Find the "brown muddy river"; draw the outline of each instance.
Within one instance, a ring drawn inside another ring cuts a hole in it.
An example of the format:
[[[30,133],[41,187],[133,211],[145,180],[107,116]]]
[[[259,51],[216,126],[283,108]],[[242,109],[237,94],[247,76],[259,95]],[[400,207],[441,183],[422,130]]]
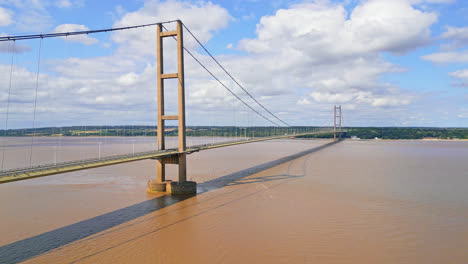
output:
[[[468,263],[468,142],[396,141],[346,141],[335,144],[319,140],[276,140],[203,151],[188,156],[188,178],[198,182],[198,195],[179,197],[167,195],[152,195],[145,192],[147,181],[155,178],[155,161],[148,160],[0,185],[0,263],[24,262],[29,263]],[[28,143],[16,138],[6,153],[5,168],[27,163],[19,153],[28,152]],[[77,146],[65,140],[60,148],[62,159],[72,159],[88,152],[96,154],[96,141],[87,147]],[[100,151],[127,152],[136,144],[138,148],[150,147],[151,143],[135,138]],[[55,142],[35,147],[34,160],[53,160],[57,148]],[[175,165],[169,172],[175,173]]]

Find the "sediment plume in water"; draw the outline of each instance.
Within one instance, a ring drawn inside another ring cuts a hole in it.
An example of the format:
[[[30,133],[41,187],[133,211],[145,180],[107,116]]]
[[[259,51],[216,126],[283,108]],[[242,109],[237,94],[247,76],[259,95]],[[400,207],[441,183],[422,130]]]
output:
[[[0,185],[0,257],[0,263],[24,261],[34,263],[298,263],[468,263],[468,213],[467,172],[468,142],[376,141],[346,141],[323,147],[328,141],[300,140],[278,140],[217,149],[193,154],[188,157],[189,178],[199,182],[199,194],[191,197],[176,197],[145,194],[146,181],[155,177],[155,161],[143,161]],[[175,179],[175,166],[169,169],[170,178]]]

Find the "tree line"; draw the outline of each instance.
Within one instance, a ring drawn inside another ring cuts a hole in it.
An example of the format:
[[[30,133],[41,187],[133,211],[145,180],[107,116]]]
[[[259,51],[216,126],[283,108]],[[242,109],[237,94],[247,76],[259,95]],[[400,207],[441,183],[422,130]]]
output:
[[[155,126],[68,126],[66,127],[50,127],[0,130],[0,136],[18,137],[39,136],[157,136],[157,130]],[[350,127],[343,128],[346,132],[342,134],[342,138],[349,138],[354,137],[364,139],[422,139],[426,138],[445,139],[468,139],[468,128],[441,128],[419,127]],[[280,135],[290,135],[293,137],[298,134],[304,133],[320,129],[319,127],[308,127],[304,126],[288,127],[245,127],[223,126],[188,126],[186,130],[186,136],[209,136],[232,137],[262,137]],[[169,126],[165,128],[165,136],[178,136],[178,128],[175,126]],[[304,138],[333,138],[333,133],[325,133],[327,134],[300,136]]]

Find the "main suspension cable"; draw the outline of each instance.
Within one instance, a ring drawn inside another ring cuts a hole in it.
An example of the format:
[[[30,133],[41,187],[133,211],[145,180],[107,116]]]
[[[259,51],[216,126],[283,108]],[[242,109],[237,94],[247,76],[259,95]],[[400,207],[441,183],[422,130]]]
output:
[[[9,41],[33,39],[41,38],[41,46],[42,44],[42,38],[64,37],[68,36],[81,35],[114,31],[123,30],[153,26],[161,24],[163,28],[167,31],[163,24],[172,23],[180,20],[170,20],[168,21],[160,22],[126,27],[112,28],[96,30],[78,31],[72,32],[50,33],[44,34],[24,35],[10,36],[0,37],[0,41]],[[235,79],[233,77],[213,56],[202,44],[195,36],[187,27],[186,25],[182,23],[183,26],[189,33],[207,53],[223,70],[242,90],[266,111],[275,118],[287,126],[289,125],[275,115],[265,107],[256,99]],[[277,123],[271,120],[261,113],[255,109],[243,100],[223,83],[205,66],[186,48],[184,46],[184,50],[201,66],[219,83],[227,90],[245,105],[250,109],[259,115],[266,120],[272,123],[277,126],[282,126]],[[38,79],[36,82],[36,90],[38,85]],[[35,100],[35,108],[37,101],[37,97]],[[35,117],[35,110],[34,112],[34,119]],[[39,71],[39,64],[38,69]]]
[[[266,120],[272,123],[277,126],[281,126],[268,118],[258,111],[252,107],[230,89],[217,77],[204,65],[185,47],[182,48],[203,68],[220,84],[234,96],[250,109],[259,115]],[[163,28],[168,32],[167,28],[162,25]]]
[[[291,126],[288,123],[284,122],[284,121],[274,114],[264,106],[256,99],[227,71],[219,62],[207,49],[198,39],[189,29],[183,22],[182,24],[183,26],[196,41],[205,51],[216,63],[235,83],[252,99],[260,106],[271,115],[281,122],[287,126]]]
[[[164,24],[171,23],[178,21],[179,20],[172,20],[168,21],[147,24],[131,26],[126,27],[112,28],[96,30],[79,31],[71,32],[50,33],[44,34],[22,35],[12,36],[8,36],[0,37],[0,41],[5,41],[22,40],[43,38],[64,37],[69,36],[91,34],[95,33],[99,33],[115,31],[137,28],[153,26],[160,24]]]

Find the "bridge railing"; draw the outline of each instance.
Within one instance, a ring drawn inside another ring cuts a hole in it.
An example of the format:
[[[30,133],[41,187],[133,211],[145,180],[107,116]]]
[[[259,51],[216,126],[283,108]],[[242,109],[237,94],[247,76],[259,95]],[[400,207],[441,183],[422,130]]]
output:
[[[48,175],[77,170],[103,166],[139,160],[155,158],[179,154],[176,147],[164,150],[157,150],[138,152],[127,154],[111,155],[98,158],[93,158],[49,164],[11,169],[0,171],[0,183],[2,182],[1,178],[8,177],[15,177],[19,175],[27,175],[36,173],[38,175],[33,177],[39,177],[41,171]],[[191,153],[203,150],[241,144],[277,139],[306,135],[329,133],[333,131],[332,129],[323,129],[321,130],[310,133],[294,134],[289,134],[277,136],[265,137],[256,137],[245,140],[234,140],[212,143],[206,143],[192,146],[185,152]]]

